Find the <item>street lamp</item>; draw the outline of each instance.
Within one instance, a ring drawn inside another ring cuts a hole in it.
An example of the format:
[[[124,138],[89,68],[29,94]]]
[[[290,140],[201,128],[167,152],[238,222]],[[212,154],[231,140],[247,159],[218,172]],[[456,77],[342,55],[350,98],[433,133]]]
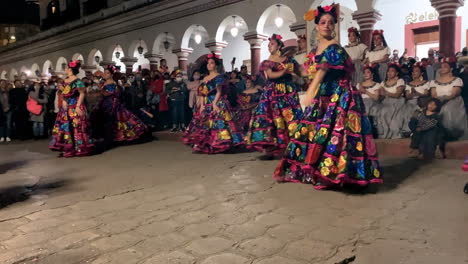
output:
[[[233,38],[234,36],[234,38],[238,35],[239,31],[239,30],[236,23],[236,16],[232,16],[233,20],[234,27],[230,29],[232,30],[230,31]]]
[[[99,64],[100,60],[100,57],[99,56],[95,56],[95,62]]]
[[[199,26],[200,25],[197,25],[196,34],[194,38],[194,39],[197,44],[200,44],[202,40],[202,36],[200,35]]]
[[[140,44],[138,48],[137,49],[139,54],[142,55],[144,51],[144,48],[142,47],[142,43],[140,38]]]
[[[277,17],[275,19],[275,25],[279,28],[281,28],[284,22],[283,18],[280,15],[280,11],[281,5],[277,4],[279,5],[276,5],[278,9],[277,12]]]
[[[167,50],[165,51],[169,50],[170,46],[170,42],[168,40],[168,32],[165,32],[166,36],[166,38],[164,42],[163,41],[164,48]]]

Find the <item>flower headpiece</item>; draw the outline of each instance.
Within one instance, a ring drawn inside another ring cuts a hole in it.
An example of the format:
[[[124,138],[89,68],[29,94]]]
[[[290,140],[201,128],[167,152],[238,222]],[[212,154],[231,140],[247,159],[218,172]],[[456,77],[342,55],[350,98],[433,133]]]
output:
[[[350,27],[349,29],[348,27],[348,33],[353,33],[351,32],[358,33],[359,33],[358,29],[354,27]]]
[[[209,53],[207,56],[208,59],[217,58],[215,59],[220,59],[220,55],[213,53]]]
[[[70,62],[69,62],[68,66],[71,68],[74,68],[78,66],[79,62],[78,60],[74,60]]]
[[[418,67],[424,69],[427,67],[427,63],[421,62],[417,62],[412,66],[414,67]]]
[[[317,9],[310,9],[304,16],[304,20],[309,21],[314,21],[317,25],[318,23],[317,18],[320,14],[321,13],[329,13],[335,18],[335,24],[338,16],[337,8],[336,10],[337,5],[333,4],[332,5],[324,6],[325,7],[319,6],[318,5]]]
[[[112,73],[115,73],[117,71],[117,67],[114,65],[108,65],[107,69]]]
[[[384,31],[382,30],[375,30],[372,32],[372,36],[377,35],[383,36]]]
[[[306,40],[306,35],[304,34],[300,35],[299,34],[298,39],[302,40],[300,39],[305,40]]]
[[[178,75],[180,74],[183,75],[183,71],[179,70],[181,69],[178,69],[174,70],[171,74],[172,78],[174,78]]]
[[[282,40],[283,39],[281,35],[277,34],[273,34],[268,40]]]
[[[457,62],[457,61],[456,57],[449,56],[451,57],[445,57],[440,61],[443,63],[453,64]]]
[[[391,63],[390,62],[389,67],[395,67],[399,69],[403,66],[398,63]]]

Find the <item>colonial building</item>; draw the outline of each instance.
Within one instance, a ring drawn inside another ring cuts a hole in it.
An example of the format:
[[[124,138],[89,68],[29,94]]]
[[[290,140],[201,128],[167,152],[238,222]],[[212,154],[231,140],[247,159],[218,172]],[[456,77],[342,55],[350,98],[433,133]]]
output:
[[[238,68],[244,63],[255,73],[260,62],[268,56],[266,39],[273,33],[280,33],[286,41],[293,42],[298,34],[305,34],[310,28],[302,17],[307,10],[334,2],[340,4],[340,42],[347,44],[346,30],[350,25],[360,28],[364,41],[369,43],[371,31],[375,28],[384,29],[390,48],[408,49],[409,55],[414,56],[429,47],[435,47],[445,54],[453,54],[464,46],[466,25],[461,16],[466,8],[462,0],[282,0],[124,0],[40,0],[41,27],[43,31],[0,49],[0,78],[12,79],[16,76],[47,78],[52,72],[61,73],[68,61],[77,59],[82,61],[84,70],[96,71],[109,64],[116,64],[129,73],[145,68],[155,68],[162,58],[166,59],[170,68],[188,69],[201,56],[211,51],[221,55],[226,69]]]

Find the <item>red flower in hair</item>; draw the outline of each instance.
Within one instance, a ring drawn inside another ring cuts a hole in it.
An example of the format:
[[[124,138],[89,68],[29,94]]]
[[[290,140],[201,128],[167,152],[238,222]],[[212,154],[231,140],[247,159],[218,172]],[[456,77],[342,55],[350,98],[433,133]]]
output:
[[[326,12],[331,12],[333,8],[333,7],[334,6],[331,5],[323,7],[323,10]]]
[[[454,57],[445,57],[442,59],[442,63],[445,63],[452,64],[457,62],[457,59]]]
[[[315,11],[315,16],[316,18],[319,14],[319,10],[317,8]]]
[[[215,53],[211,53],[207,55],[207,58],[210,59],[214,57],[215,58],[220,59],[220,55],[214,54]]]
[[[374,30],[372,33],[372,35],[379,35],[383,36],[384,31],[382,30]]]
[[[282,40],[283,39],[281,35],[277,34],[272,35],[269,39],[270,40]]]
[[[354,32],[358,32],[358,29],[354,27],[350,27],[348,30],[348,33]]]
[[[79,61],[73,60],[75,61],[72,61],[68,64],[70,68],[75,68],[77,66],[78,62]]]

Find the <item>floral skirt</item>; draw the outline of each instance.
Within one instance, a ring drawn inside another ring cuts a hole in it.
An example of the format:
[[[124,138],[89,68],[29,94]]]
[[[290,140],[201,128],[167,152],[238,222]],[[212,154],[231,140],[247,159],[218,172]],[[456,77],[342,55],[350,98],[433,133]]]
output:
[[[124,107],[120,105],[115,113],[115,121],[116,123],[114,129],[114,141],[122,142],[123,141],[132,141],[136,140],[141,137],[144,133],[148,131],[147,126],[135,115]]]
[[[344,81],[333,93],[326,95],[319,93],[314,100],[313,104],[306,108],[303,119],[299,123],[287,148],[283,158],[274,173],[274,177],[277,181],[286,182],[299,182],[313,184],[316,189],[339,187],[346,183],[365,185],[372,183],[382,183],[380,166],[378,161],[376,147],[373,140],[371,124],[365,113],[365,109],[360,93]]]
[[[286,148],[290,139],[297,127],[299,121],[303,114],[298,95],[293,82],[279,83],[269,82],[264,93],[262,95],[259,103],[253,111],[250,124],[250,128],[246,138],[248,148],[261,152],[265,150],[273,154],[282,154]]]
[[[244,144],[242,133],[238,131],[237,127],[233,120],[229,104],[226,100],[220,100],[217,105],[220,110],[217,114],[213,110],[212,104],[206,104],[204,109],[200,114],[198,110],[194,115],[192,120],[183,136],[184,143],[192,146],[194,151],[210,154],[213,154],[225,152],[233,148]]]
[[[62,152],[64,157],[87,156],[92,154],[95,147],[91,138],[90,139],[91,132],[90,126],[86,115],[82,116],[78,116],[76,112],[76,106],[69,106],[68,110],[60,110],[53,128],[52,137],[49,147],[52,150]],[[86,114],[86,109],[84,105],[81,105],[81,110]]]

